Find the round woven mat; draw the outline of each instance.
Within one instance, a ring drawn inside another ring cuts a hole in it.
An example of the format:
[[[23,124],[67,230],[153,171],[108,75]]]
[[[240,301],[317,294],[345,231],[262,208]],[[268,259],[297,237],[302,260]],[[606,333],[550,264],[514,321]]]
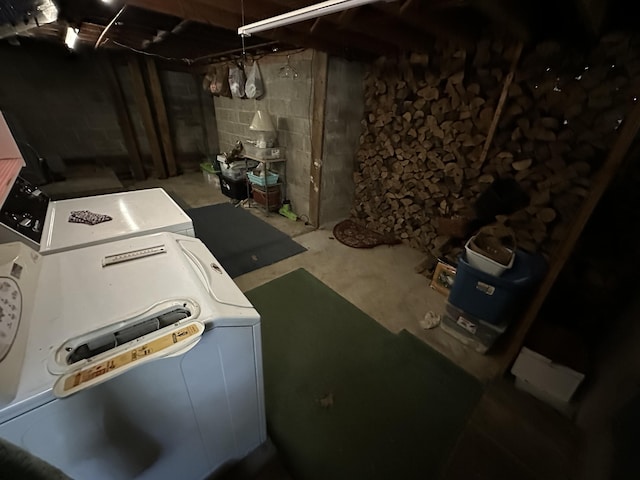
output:
[[[394,245],[402,242],[391,235],[383,235],[359,225],[351,220],[344,220],[336,225],[333,230],[333,234],[336,239],[342,243],[353,248],[371,248],[383,244]]]

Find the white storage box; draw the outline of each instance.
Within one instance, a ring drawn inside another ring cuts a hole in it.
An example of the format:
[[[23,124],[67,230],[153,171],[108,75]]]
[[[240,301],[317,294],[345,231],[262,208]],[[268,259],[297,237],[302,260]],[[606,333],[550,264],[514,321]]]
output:
[[[264,160],[285,159],[285,147],[274,147],[260,148],[250,144],[244,142],[243,146],[244,150],[244,155],[249,158],[260,160]]]
[[[516,385],[524,383],[533,388],[522,388],[541,400],[559,409],[562,404],[568,404],[576,390],[584,379],[584,375],[568,367],[554,362],[550,359],[527,348],[523,347],[510,372],[519,380]]]
[[[468,263],[473,267],[481,271],[494,276],[500,276],[508,269],[512,268],[514,262],[515,256],[512,251],[511,259],[508,265],[503,265],[475,251],[470,248],[470,242],[476,237],[473,237],[467,241],[465,247]]]
[[[568,417],[572,417],[575,412],[576,406],[570,403],[561,401],[536,387],[521,379],[516,377],[515,384],[516,389],[527,393],[550,406]]]

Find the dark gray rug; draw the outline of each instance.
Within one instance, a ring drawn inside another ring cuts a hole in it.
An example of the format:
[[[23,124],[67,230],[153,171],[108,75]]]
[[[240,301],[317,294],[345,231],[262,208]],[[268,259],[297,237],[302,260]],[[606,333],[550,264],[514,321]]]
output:
[[[192,218],[196,235],[209,249],[222,265],[231,277],[235,277],[277,262],[307,250],[288,236],[240,207],[235,207],[230,204],[219,204],[187,210],[186,213]]]

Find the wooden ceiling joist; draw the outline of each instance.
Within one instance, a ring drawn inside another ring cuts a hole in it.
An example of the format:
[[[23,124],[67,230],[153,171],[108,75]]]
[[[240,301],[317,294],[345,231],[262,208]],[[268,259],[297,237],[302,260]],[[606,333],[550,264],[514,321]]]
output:
[[[423,3],[407,0],[404,4],[380,2],[372,5],[372,8],[388,16],[392,16],[397,18],[405,24],[432,37],[442,37],[466,43],[470,43],[474,42],[479,31],[478,24],[469,20],[466,14],[462,15],[460,11],[452,14],[438,10],[432,10],[424,6]]]
[[[167,0],[129,0],[129,4],[143,8],[152,8],[164,13],[234,31],[243,24],[238,2],[234,0],[220,0],[213,3],[205,3],[199,0],[185,0],[178,2]],[[264,32],[258,36],[266,39],[280,41],[287,44],[314,48],[343,56],[349,50],[353,51],[356,55],[370,57],[375,48],[362,39],[352,38],[337,40],[332,32],[309,34],[310,22],[305,22]],[[245,24],[288,11],[288,7],[279,7],[270,2],[260,2],[252,4],[251,15],[245,15]]]

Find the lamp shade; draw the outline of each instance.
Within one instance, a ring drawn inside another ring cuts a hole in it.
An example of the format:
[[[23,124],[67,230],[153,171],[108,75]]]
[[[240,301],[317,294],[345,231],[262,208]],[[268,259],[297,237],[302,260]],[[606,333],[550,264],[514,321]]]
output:
[[[254,131],[271,132],[276,132],[276,129],[268,112],[261,110],[257,110],[249,127],[249,129]]]

